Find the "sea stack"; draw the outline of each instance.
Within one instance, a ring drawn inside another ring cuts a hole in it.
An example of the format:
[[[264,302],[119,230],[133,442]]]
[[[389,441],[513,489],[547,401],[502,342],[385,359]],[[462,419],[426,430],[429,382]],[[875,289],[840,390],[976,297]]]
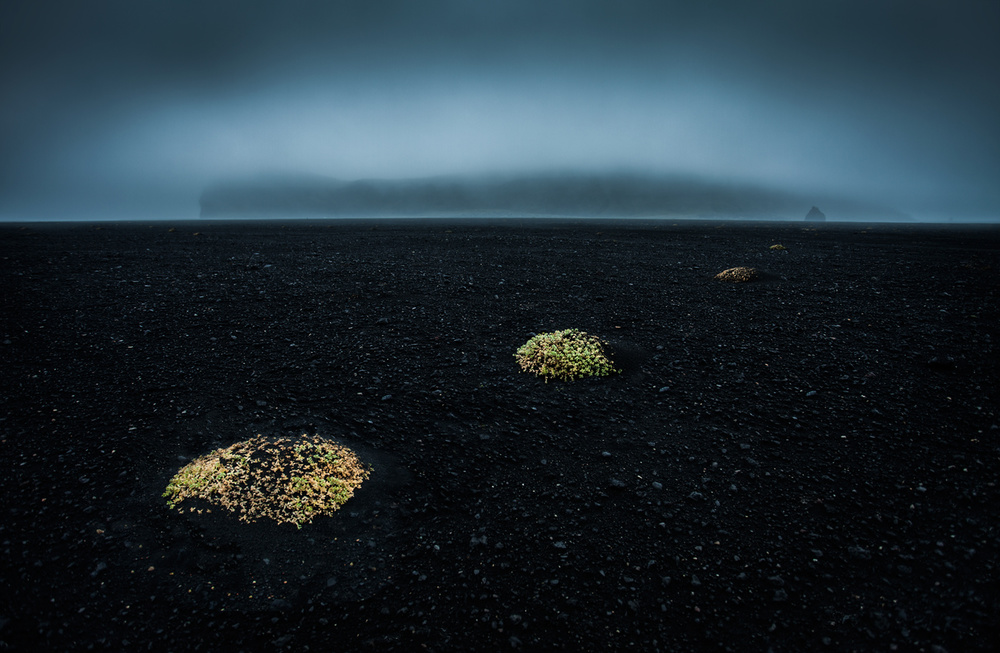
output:
[[[815,205],[810,210],[805,217],[805,221],[810,222],[824,222],[826,218],[825,214],[819,210]]]

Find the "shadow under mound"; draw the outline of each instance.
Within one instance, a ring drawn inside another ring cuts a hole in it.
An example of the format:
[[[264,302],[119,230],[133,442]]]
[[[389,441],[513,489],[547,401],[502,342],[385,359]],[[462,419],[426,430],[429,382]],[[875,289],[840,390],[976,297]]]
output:
[[[607,342],[606,353],[616,368],[621,370],[621,376],[630,382],[642,381],[646,375],[642,368],[642,364],[652,356],[652,352],[634,343],[616,340]]]
[[[352,449],[363,462],[371,466],[371,475],[342,507],[330,516],[318,517],[298,529],[291,523],[279,523],[267,518],[248,523],[240,520],[238,515],[199,499],[188,499],[189,508],[182,514],[171,510],[167,517],[172,527],[160,565],[191,591],[191,599],[199,601],[198,588],[212,586],[227,597],[231,607],[246,610],[285,610],[317,596],[328,602],[356,601],[370,596],[385,585],[393,574],[390,565],[401,543],[394,543],[394,533],[400,509],[394,498],[396,491],[411,481],[413,477],[392,454],[376,450],[356,442],[323,435],[327,439]]]
[[[776,274],[757,269],[757,277],[754,283],[761,284],[765,284],[777,282],[782,280],[782,277]]]

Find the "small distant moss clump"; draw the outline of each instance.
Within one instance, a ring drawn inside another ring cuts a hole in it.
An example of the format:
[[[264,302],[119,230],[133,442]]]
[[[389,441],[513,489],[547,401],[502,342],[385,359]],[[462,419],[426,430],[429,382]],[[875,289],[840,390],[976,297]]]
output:
[[[596,337],[577,329],[566,330],[539,334],[533,337],[516,351],[515,357],[522,370],[534,373],[545,378],[546,383],[549,378],[571,380],[588,376],[603,376],[620,372],[605,353],[606,343]]]
[[[747,267],[735,267],[723,271],[716,275],[715,279],[723,281],[735,283],[752,281],[759,278],[759,273],[756,269]]]
[[[776,251],[786,251],[787,249],[786,247],[781,244],[777,244],[770,246],[769,250]]]
[[[196,498],[237,514],[242,521],[249,522],[268,517],[280,523],[293,523],[299,528],[317,516],[332,514],[351,498],[354,492],[370,474],[370,468],[363,464],[350,449],[316,436],[284,437],[259,436],[212,452],[194,460],[184,467],[172,478],[163,495],[169,507],[174,508],[185,499]]]

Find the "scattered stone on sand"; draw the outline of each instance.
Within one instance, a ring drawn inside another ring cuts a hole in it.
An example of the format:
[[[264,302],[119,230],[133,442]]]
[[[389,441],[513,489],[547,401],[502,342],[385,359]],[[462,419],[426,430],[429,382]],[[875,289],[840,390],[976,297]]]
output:
[[[1000,267],[1000,233],[989,227],[879,224],[861,231],[758,223],[492,222],[207,221],[168,230],[139,223],[35,225],[30,233],[0,225],[0,314],[8,317],[0,337],[6,376],[0,479],[6,602],[0,602],[0,640],[10,650],[293,650],[392,651],[543,650],[901,650],[996,651],[995,524],[1000,522],[996,347],[994,274]],[[302,525],[261,518],[250,524],[207,500],[185,500],[172,512],[161,495],[171,474],[206,453],[253,434],[275,437],[305,433],[342,441],[373,466],[372,474],[338,513]],[[614,336],[615,351],[634,346],[637,373],[548,385],[523,378],[510,352],[527,333],[576,324]],[[711,279],[720,264],[759,266],[759,282],[739,289]],[[787,241],[794,255],[763,251]],[[246,269],[250,254],[273,268]],[[964,267],[972,251],[983,268]]]

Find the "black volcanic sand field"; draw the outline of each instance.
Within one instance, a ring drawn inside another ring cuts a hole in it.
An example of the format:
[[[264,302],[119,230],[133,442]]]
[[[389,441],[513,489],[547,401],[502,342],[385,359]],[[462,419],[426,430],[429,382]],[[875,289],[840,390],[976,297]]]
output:
[[[557,222],[201,223],[6,226],[0,229],[3,368],[0,647],[21,650],[225,651],[490,650],[974,651],[992,649],[999,640],[1000,430],[997,417],[1000,232],[997,228],[779,224]],[[372,477],[337,515],[305,525],[245,524],[219,510],[180,515],[160,495],[185,461],[257,434],[318,434],[352,446],[373,468]],[[625,372],[615,377],[548,383],[518,370],[512,354],[534,333],[572,327],[607,338]],[[714,274],[735,266],[756,267],[763,279],[742,285],[715,281]]]

